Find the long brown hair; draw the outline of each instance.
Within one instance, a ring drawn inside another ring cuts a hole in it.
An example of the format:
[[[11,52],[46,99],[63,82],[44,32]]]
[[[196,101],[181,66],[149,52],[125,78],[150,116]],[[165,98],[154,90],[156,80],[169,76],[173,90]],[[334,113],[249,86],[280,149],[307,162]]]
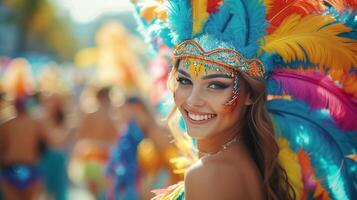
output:
[[[246,121],[244,129],[246,134],[245,137],[245,141],[259,169],[263,179],[263,188],[267,199],[272,200],[281,200],[279,199],[289,200],[296,199],[295,191],[289,181],[285,170],[278,161],[279,147],[274,137],[274,126],[266,108],[266,103],[267,95],[264,81],[254,79],[247,75],[242,73],[242,78],[249,84],[245,84],[246,88],[246,91],[249,91],[251,99],[253,100],[253,104],[249,106],[246,112]]]
[[[245,117],[245,123],[244,132],[248,134],[244,136],[244,140],[258,168],[263,179],[263,188],[266,199],[271,200],[292,200],[296,199],[295,191],[289,181],[286,171],[281,166],[278,161],[279,147],[274,137],[274,127],[271,119],[265,106],[267,97],[264,81],[254,79],[243,73],[241,73],[243,80],[249,84],[243,84],[247,87],[245,91],[248,91],[253,102],[246,110]],[[168,117],[169,126],[174,135],[180,136],[178,128],[178,111],[176,106],[174,106]],[[177,72],[178,62],[176,62],[170,74],[168,81],[168,88],[174,93],[176,85],[175,80],[175,73]]]

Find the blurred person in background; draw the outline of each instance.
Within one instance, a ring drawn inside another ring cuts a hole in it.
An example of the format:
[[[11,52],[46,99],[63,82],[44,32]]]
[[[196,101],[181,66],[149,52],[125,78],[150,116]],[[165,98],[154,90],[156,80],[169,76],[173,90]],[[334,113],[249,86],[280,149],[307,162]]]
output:
[[[57,200],[63,200],[67,199],[67,186],[68,182],[67,177],[67,156],[69,148],[68,144],[69,144],[68,138],[69,134],[69,130],[66,124],[66,114],[64,96],[60,94],[56,93],[40,93],[40,104],[43,111],[42,115],[40,119],[44,123],[44,127],[49,135],[53,144],[46,152],[43,159],[41,161],[41,166],[44,174],[44,178],[46,193],[46,197]]]
[[[41,180],[42,174],[39,165],[39,160],[44,149],[49,143],[49,138],[43,126],[39,122],[34,120],[27,112],[23,100],[16,100],[16,106],[17,116],[5,122],[1,123],[0,128],[0,138],[1,136],[0,145],[1,185],[6,199],[13,200],[37,199],[41,192]]]
[[[103,199],[105,195],[106,183],[104,172],[104,167],[107,163],[109,150],[114,144],[118,135],[118,129],[113,120],[111,113],[112,107],[109,94],[110,92],[110,87],[103,87],[96,93],[96,97],[98,104],[98,108],[93,112],[85,114],[80,121],[77,132],[76,141],[72,152],[72,156],[69,167],[71,179],[80,184],[84,182],[85,185],[96,199]]]
[[[23,59],[15,59],[10,65],[6,76],[7,94],[14,97],[14,106],[16,111],[12,117],[7,117],[0,125],[0,150],[1,186],[6,200],[31,200],[38,199],[41,193],[42,187],[42,174],[39,163],[42,153],[51,142],[43,126],[37,121],[31,117],[26,106],[29,96],[29,79],[28,63]]]
[[[171,172],[171,167],[169,160],[177,154],[172,145],[168,136],[168,129],[161,124],[156,120],[157,116],[149,108],[141,98],[136,96],[127,97],[126,103],[121,108],[122,115],[126,117],[126,126],[112,151],[109,164],[107,170],[107,174],[111,179],[108,199],[112,200],[129,199],[149,199],[154,196],[150,191],[158,186],[170,185],[178,179]]]
[[[44,123],[45,121],[46,129],[51,130],[49,133],[53,139],[53,148],[57,149],[64,152],[68,151],[69,145],[68,137],[69,135],[69,131],[67,127],[69,122],[67,121],[66,116],[68,112],[68,107],[70,96],[68,91],[64,83],[62,74],[57,70],[53,67],[49,67],[42,71],[41,75],[38,80],[39,84],[39,96],[40,110],[39,116]]]
[[[52,131],[49,133],[53,139],[53,145],[52,147],[64,152],[68,151],[68,140],[67,142],[69,132],[66,128],[66,117],[65,98],[63,95],[56,93],[40,93],[40,104],[43,110],[43,116],[40,117],[44,120],[45,128]]]
[[[5,106],[5,93],[4,93],[2,88],[0,84],[0,124],[2,123],[3,119],[3,114]],[[2,187],[0,187],[0,200],[3,200],[4,197],[3,196]],[[0,169],[0,175],[1,173],[1,167]],[[0,83],[1,85],[1,81]],[[1,150],[1,146],[0,148]]]
[[[178,152],[171,141],[172,141],[168,127],[166,126],[158,120],[158,115],[152,110],[142,101],[139,101],[130,105],[128,109],[132,111],[132,116],[136,118],[139,126],[145,134],[144,139],[139,143],[137,151],[137,158],[140,171],[139,187],[140,195],[140,199],[149,199],[153,197],[153,193],[151,191],[156,188],[173,184],[180,178],[172,172],[174,167],[170,161],[170,160],[178,155]]]

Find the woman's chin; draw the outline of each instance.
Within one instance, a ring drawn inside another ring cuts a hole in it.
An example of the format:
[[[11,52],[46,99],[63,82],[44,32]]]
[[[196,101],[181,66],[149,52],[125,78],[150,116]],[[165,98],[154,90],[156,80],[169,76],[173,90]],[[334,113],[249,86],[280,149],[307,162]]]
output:
[[[207,130],[203,130],[199,131],[195,130],[190,130],[190,128],[187,129],[187,134],[191,137],[197,139],[203,139],[209,137],[209,132],[208,134]]]

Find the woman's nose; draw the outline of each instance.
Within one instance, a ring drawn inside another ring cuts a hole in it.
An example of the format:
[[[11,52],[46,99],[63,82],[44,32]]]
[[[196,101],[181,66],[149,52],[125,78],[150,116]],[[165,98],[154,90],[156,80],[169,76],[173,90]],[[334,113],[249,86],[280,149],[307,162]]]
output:
[[[203,106],[205,102],[205,101],[202,97],[202,93],[198,87],[193,87],[193,90],[192,88],[191,92],[186,101],[187,104],[192,107],[196,107]]]

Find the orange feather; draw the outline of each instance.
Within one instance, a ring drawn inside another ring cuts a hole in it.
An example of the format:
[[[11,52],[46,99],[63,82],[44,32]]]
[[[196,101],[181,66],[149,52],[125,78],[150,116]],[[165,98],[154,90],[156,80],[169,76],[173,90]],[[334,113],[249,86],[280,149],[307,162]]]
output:
[[[357,162],[357,154],[352,154],[345,156],[349,158],[352,159]]]
[[[328,70],[328,75],[331,76],[332,79],[340,84],[343,90],[347,93],[354,96],[356,99],[357,97],[357,74],[353,73],[349,73],[344,70],[340,69],[332,69]],[[322,72],[324,72],[323,68],[321,71]]]
[[[357,10],[357,0],[346,0],[346,7],[348,8],[352,8],[353,10]]]
[[[270,26],[267,30],[269,34],[270,33],[274,31],[284,20],[286,18],[292,14],[298,14],[302,16],[303,16],[314,13],[320,13],[324,11],[325,9],[324,5],[322,0],[314,0],[310,1],[302,0],[273,0],[271,1],[267,1],[265,2],[267,6],[268,10],[266,19],[270,22]]]
[[[329,200],[329,195],[327,191],[323,188],[320,182],[316,179],[314,169],[310,161],[309,155],[302,148],[298,153],[299,163],[300,161],[304,182],[316,184],[316,186],[313,191],[311,191],[311,188],[305,188],[305,192],[302,198],[300,199],[307,199],[307,196],[306,196],[309,192],[314,192],[314,196],[316,199]]]

